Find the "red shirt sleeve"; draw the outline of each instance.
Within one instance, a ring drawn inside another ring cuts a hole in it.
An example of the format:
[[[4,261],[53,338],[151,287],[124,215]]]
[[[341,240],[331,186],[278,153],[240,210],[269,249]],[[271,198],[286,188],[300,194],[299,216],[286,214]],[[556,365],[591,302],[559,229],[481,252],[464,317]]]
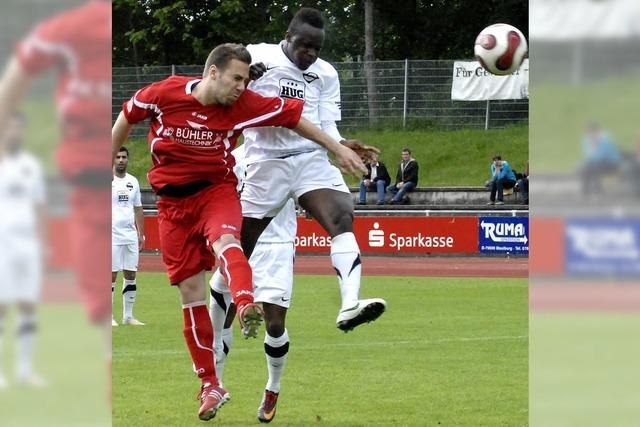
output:
[[[38,24],[26,38],[18,44],[16,51],[17,58],[24,71],[29,74],[33,75],[41,73],[56,65],[63,65],[70,60],[68,52],[68,48],[63,41],[59,40],[60,28],[60,21],[57,17],[50,20]]]
[[[125,117],[130,124],[135,124],[155,115],[160,111],[158,106],[159,100],[159,82],[156,82],[137,91],[132,97],[132,98],[123,104],[123,112]]]
[[[253,127],[280,126],[290,128],[296,127],[301,117],[304,104],[302,100],[276,97],[264,97],[250,90],[245,90],[242,103],[237,106],[245,112],[246,119],[242,122],[236,125],[236,129],[241,129]]]

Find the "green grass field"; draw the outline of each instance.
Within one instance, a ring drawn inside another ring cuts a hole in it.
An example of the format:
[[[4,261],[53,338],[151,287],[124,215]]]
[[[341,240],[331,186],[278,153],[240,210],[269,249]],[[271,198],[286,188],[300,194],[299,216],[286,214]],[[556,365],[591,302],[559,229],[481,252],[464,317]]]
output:
[[[13,311],[4,325],[4,333],[0,335],[0,345],[2,349],[2,362],[0,367],[10,383],[10,387],[0,390],[0,425],[25,427],[34,426],[66,426],[70,427],[111,426],[111,414],[109,408],[109,397],[108,376],[105,339],[97,328],[89,324],[82,306],[77,304],[44,304],[39,307],[39,321],[35,357],[35,371],[44,378],[48,385],[42,389],[14,384],[14,366],[15,350],[14,333],[16,329]]]
[[[392,179],[395,178],[403,147],[409,147],[412,151],[412,156],[417,159],[420,166],[419,185],[424,187],[441,186],[481,186],[489,177],[489,165],[494,154],[499,153],[518,171],[523,171],[525,163],[528,159],[528,126],[515,126],[503,129],[489,130],[467,130],[449,131],[427,130],[403,131],[361,131],[343,136],[360,139],[367,144],[376,146],[382,151],[381,159],[387,166]],[[138,177],[142,187],[150,187],[145,175],[152,164],[146,139],[131,140],[126,144],[131,154],[129,172]],[[346,177],[349,186],[357,186],[360,180],[353,177]]]
[[[410,425],[431,426],[523,426],[528,424],[528,293],[526,279],[419,278],[363,277],[363,294],[387,298],[389,308],[383,317],[348,334],[340,333],[335,326],[339,297],[335,278],[330,276],[296,276],[294,304],[288,316],[288,326],[291,342],[287,369],[284,377],[275,425],[300,426],[319,424],[330,426]],[[117,326],[113,331],[113,426],[177,426],[202,425],[197,416],[198,403],[194,400],[199,387],[182,336],[182,318],[176,290],[167,285],[166,275],[159,273],[139,273],[136,316],[149,324],[143,328]],[[225,369],[225,385],[233,397],[211,424],[244,426],[258,424],[255,415],[267,377],[261,339],[246,341],[237,336]],[[116,301],[113,313],[121,313],[120,301]]]

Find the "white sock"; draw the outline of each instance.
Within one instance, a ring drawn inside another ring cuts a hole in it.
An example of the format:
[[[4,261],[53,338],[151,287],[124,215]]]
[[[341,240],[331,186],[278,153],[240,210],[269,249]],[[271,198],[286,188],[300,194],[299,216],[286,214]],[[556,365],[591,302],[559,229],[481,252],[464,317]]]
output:
[[[209,282],[210,288],[210,315],[212,322],[214,333],[214,349],[216,368],[216,375],[219,381],[222,382],[225,361],[230,347],[226,341],[232,342],[232,328],[224,329],[227,312],[232,302],[229,289],[219,269],[217,268]],[[225,340],[225,335],[231,336]]]
[[[222,381],[226,359],[231,349],[233,342],[233,326],[231,326],[222,330],[221,337],[222,347],[220,353],[216,352],[216,375],[221,383]]]
[[[269,378],[265,388],[279,394],[281,377],[284,371],[286,363],[289,347],[289,340],[288,331],[285,329],[284,333],[278,338],[271,337],[268,333],[265,333],[264,347],[268,370]]]
[[[124,278],[122,291],[123,301],[123,319],[133,318],[133,307],[135,303],[137,290],[136,279],[130,280]]]
[[[20,313],[18,317],[18,326],[16,340],[17,378],[22,379],[26,378],[32,373],[33,357],[35,345],[37,324],[35,314],[24,314]]]
[[[361,274],[361,264],[359,248],[354,233],[348,232],[334,237],[331,243],[331,256],[332,264],[337,274],[340,286],[342,302],[341,310],[352,307],[357,303],[359,293]]]

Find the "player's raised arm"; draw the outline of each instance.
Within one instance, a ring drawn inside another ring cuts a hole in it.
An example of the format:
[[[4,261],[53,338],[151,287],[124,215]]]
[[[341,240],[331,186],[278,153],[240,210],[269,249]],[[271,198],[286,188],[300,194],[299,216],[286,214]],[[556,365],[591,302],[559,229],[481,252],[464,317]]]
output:
[[[112,131],[112,159],[115,159],[117,153],[127,139],[133,127],[133,124],[129,123],[124,114],[125,113],[121,111],[116,121],[113,126]]]
[[[311,122],[301,117],[299,123],[292,129],[301,136],[315,142],[325,148],[336,156],[336,160],[340,168],[347,173],[356,175],[359,172],[366,173],[367,169],[357,153],[335,140],[328,135]]]

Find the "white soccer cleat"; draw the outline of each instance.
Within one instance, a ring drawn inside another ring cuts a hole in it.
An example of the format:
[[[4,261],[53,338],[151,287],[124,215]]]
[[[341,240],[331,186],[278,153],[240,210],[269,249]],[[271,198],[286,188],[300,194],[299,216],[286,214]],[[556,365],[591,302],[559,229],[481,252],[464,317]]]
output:
[[[112,327],[119,326],[119,324],[114,320],[116,319],[112,318]]]
[[[337,327],[342,331],[347,332],[364,323],[367,323],[375,320],[383,314],[386,309],[386,301],[380,298],[368,299],[358,300],[356,304],[352,307],[347,308],[340,311],[336,321]]]
[[[123,319],[123,325],[141,326],[145,326],[146,324],[136,319],[131,317],[132,318],[127,318]]]

